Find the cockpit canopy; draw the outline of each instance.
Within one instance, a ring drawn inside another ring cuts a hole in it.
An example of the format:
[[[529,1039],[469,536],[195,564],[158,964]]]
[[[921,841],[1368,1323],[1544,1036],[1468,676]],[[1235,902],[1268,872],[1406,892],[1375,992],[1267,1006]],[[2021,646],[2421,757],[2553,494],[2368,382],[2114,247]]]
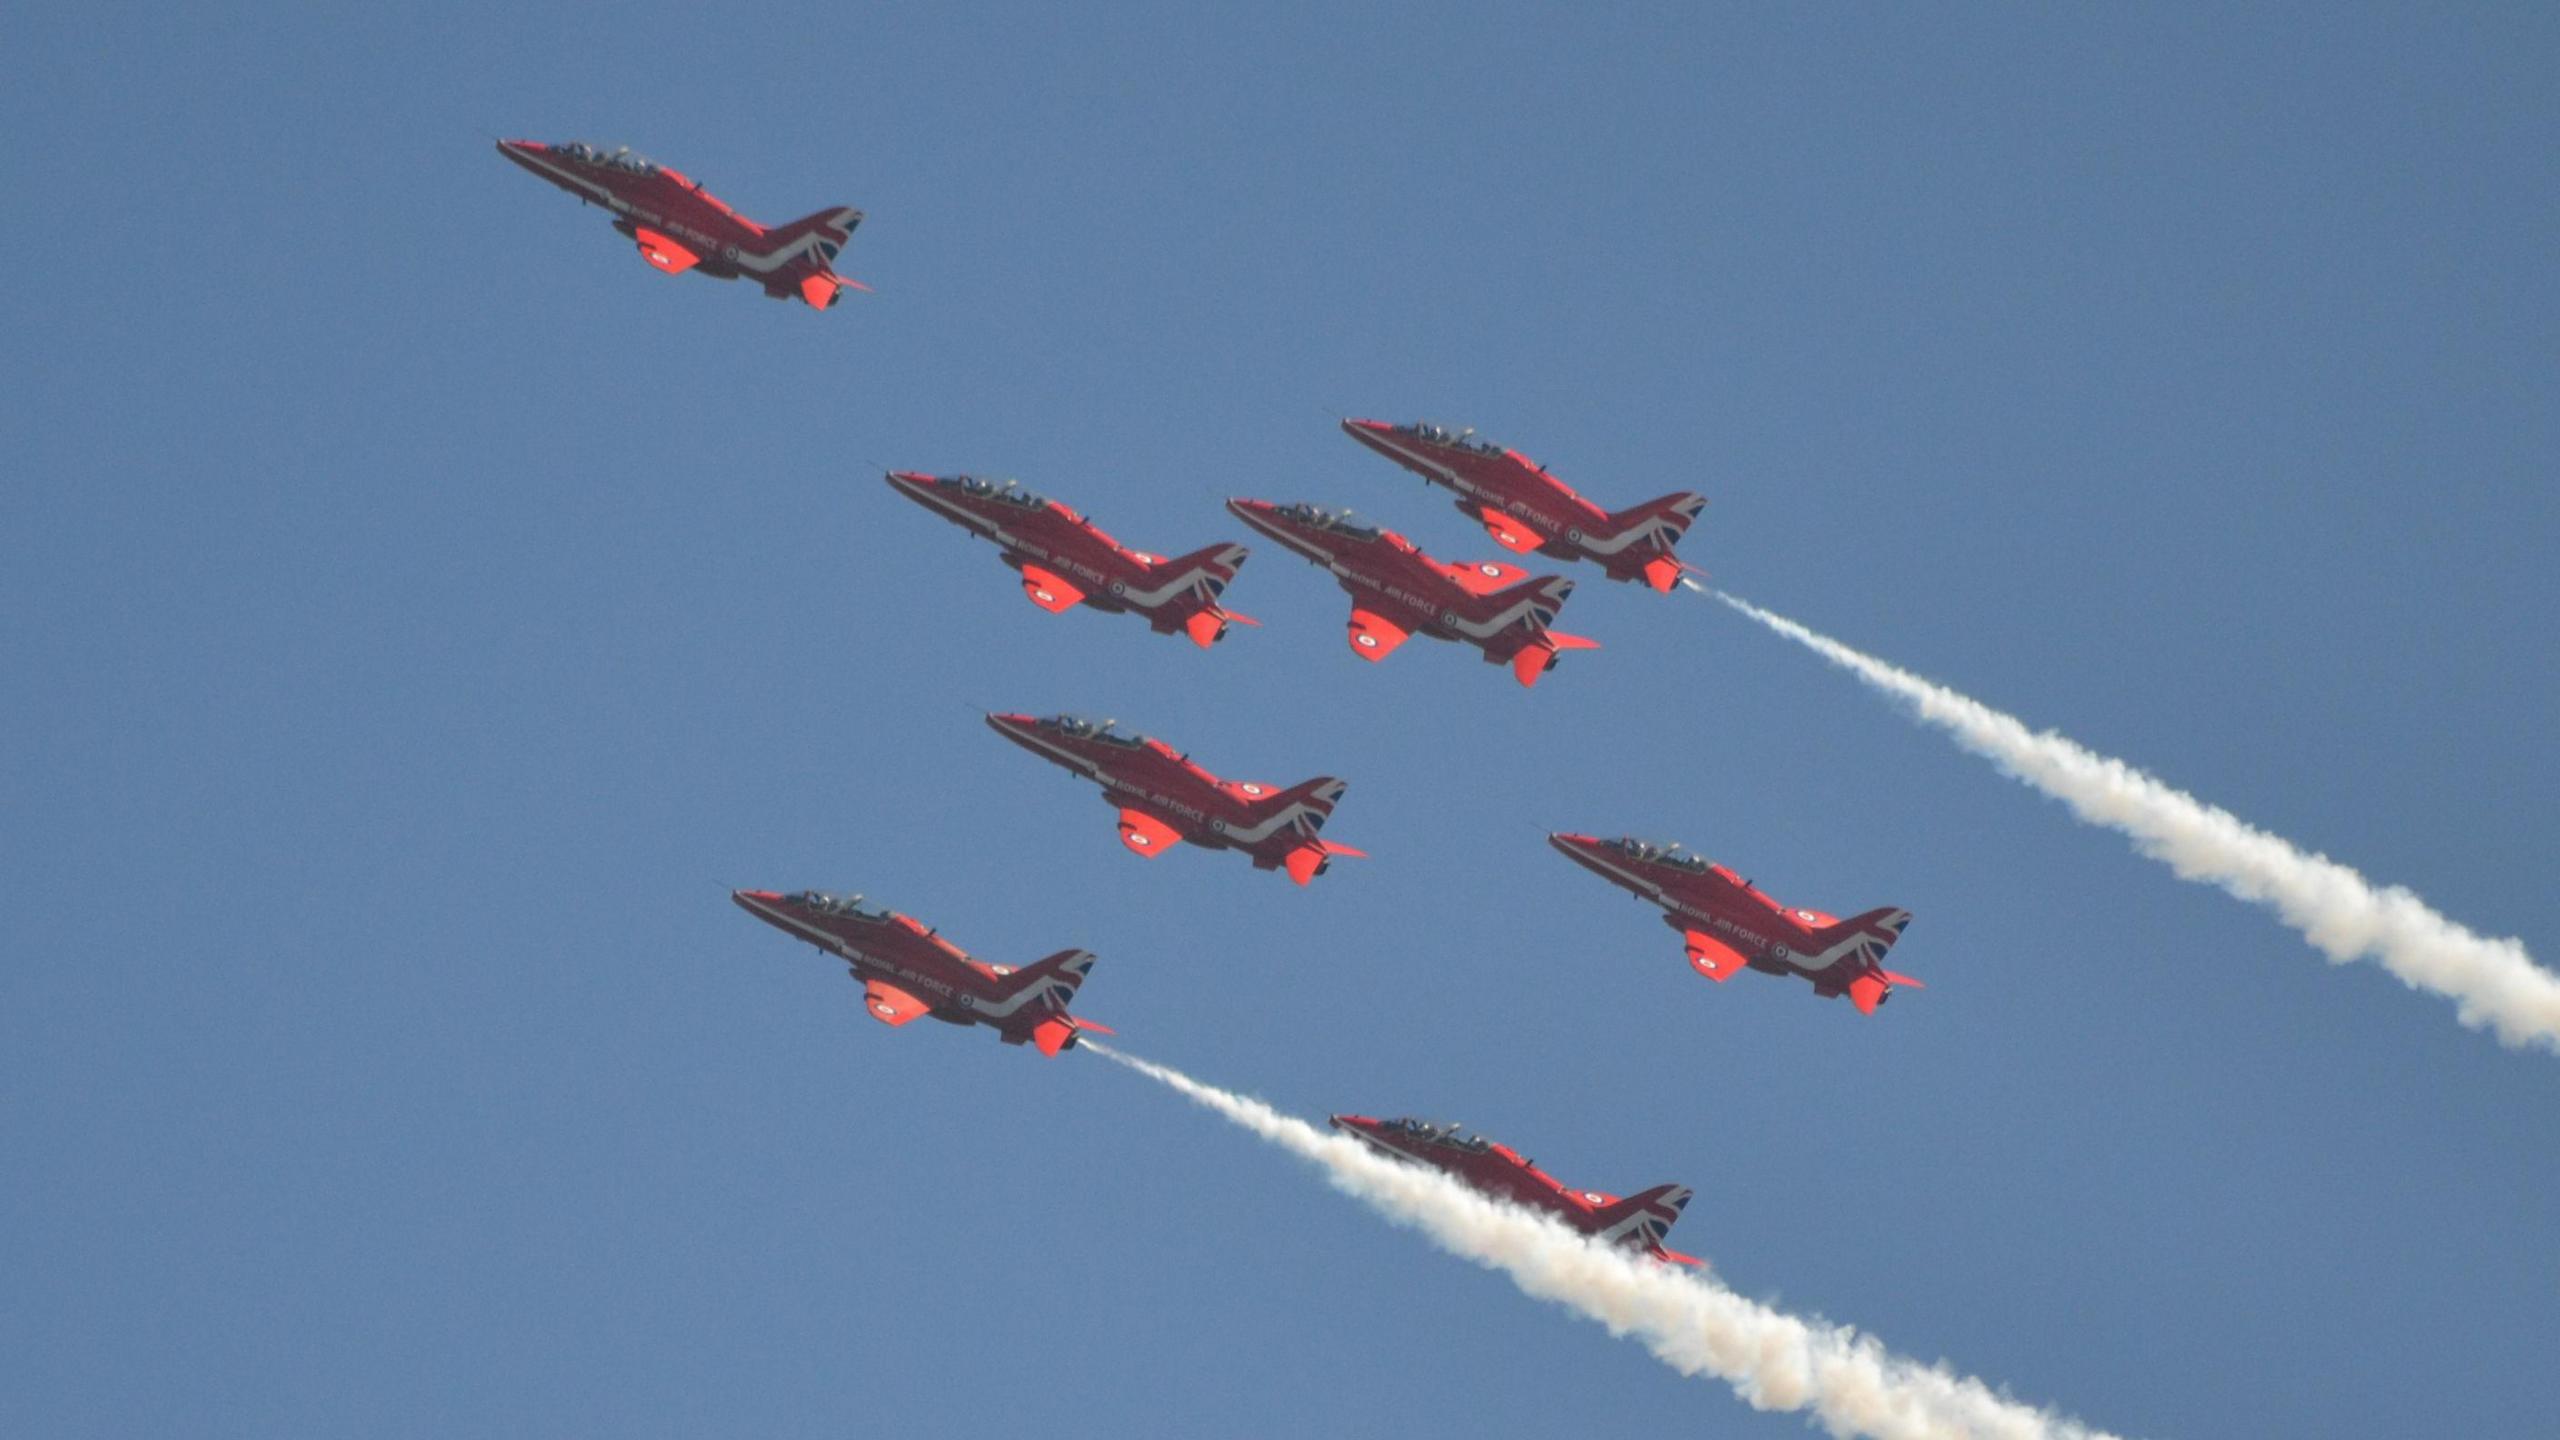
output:
[[[967,494],[1029,508],[1041,508],[1049,503],[1046,498],[1023,487],[1014,479],[963,474],[951,477],[951,481]]]
[[[1037,727],[1055,731],[1069,739],[1098,741],[1124,747],[1133,748],[1143,745],[1148,737],[1137,733],[1118,731],[1115,720],[1107,719],[1097,721],[1084,717],[1067,714],[1059,714],[1036,720]]]
[[[1433,422],[1420,421],[1396,427],[1399,431],[1436,444],[1464,449],[1485,455],[1499,455],[1503,453],[1502,447],[1486,441],[1475,439],[1473,426],[1453,432]]]
[[[1273,514],[1288,521],[1361,540],[1373,540],[1381,533],[1377,527],[1359,523],[1349,509],[1336,509],[1300,502],[1276,507]]]
[[[1420,1142],[1446,1145],[1470,1153],[1481,1153],[1489,1149],[1492,1142],[1479,1135],[1461,1135],[1462,1127],[1454,1121],[1442,1127],[1413,1117],[1401,1117],[1381,1122],[1381,1128]]]
[[[885,908],[865,906],[863,895],[857,893],[841,897],[825,892],[810,890],[783,897],[787,902],[816,913],[870,920],[886,920],[892,912]]]
[[[655,163],[631,151],[627,146],[608,151],[584,141],[573,140],[552,147],[557,154],[592,165],[617,169],[640,175],[653,175],[660,169]]]
[[[1666,865],[1693,873],[1705,873],[1711,864],[1706,858],[1689,853],[1676,843],[1667,844],[1630,837],[1621,837],[1602,841],[1603,845],[1635,860]]]

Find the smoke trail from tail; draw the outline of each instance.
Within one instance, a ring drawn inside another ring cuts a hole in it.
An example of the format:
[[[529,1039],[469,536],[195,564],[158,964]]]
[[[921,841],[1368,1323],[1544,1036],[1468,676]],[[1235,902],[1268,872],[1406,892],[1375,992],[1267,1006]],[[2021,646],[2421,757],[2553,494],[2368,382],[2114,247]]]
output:
[[[1908,1440],[1984,1435],[2009,1440],[2107,1440],[2101,1433],[2005,1397],[1978,1381],[1892,1355],[1875,1340],[1844,1327],[1789,1316],[1737,1295],[1719,1284],[1598,1243],[1541,1216],[1488,1198],[1436,1171],[1379,1157],[1352,1139],[1326,1133],[1262,1104],[1086,1039],[1080,1046],[1160,1082],[1255,1135],[1317,1165],[1338,1188],[1423,1233],[1451,1253],[1506,1273],[1524,1293],[1561,1304],[1604,1325],[1613,1335],[1634,1336],[1675,1372],[1720,1377],[1755,1409],[1808,1412],[1832,1435]]]
[[[2371,958],[2408,985],[2452,998],[2466,1027],[2491,1029],[2507,1047],[2535,1045],[2560,1053],[2560,976],[2536,966],[2518,938],[2485,939],[2435,911],[2405,887],[2377,887],[2353,869],[2296,847],[2119,760],[2101,756],[2051,731],[2032,732],[2019,720],[1728,594],[1709,591],[1726,605],[1848,670],[1871,687],[1909,703],[1917,715],[2014,778],[2066,804],[2081,820],[2129,835],[2141,853],[2168,864],[2182,879],[2211,883],[2239,898],[2266,906],[2336,965]]]

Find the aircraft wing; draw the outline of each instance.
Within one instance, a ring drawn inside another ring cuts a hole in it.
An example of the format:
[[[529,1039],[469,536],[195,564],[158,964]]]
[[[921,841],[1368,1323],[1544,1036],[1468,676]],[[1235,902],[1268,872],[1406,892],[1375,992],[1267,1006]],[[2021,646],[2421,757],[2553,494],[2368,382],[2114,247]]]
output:
[[[1545,537],[1521,519],[1488,506],[1478,513],[1491,539],[1513,553],[1529,553],[1548,543]]]
[[[1715,938],[1694,930],[1685,930],[1683,938],[1691,965],[1712,981],[1723,982],[1747,965],[1747,958],[1731,946]]]
[[[640,252],[649,263],[669,274],[681,273],[699,264],[699,256],[686,247],[653,229],[643,227],[637,229],[634,236]]]
[[[1149,811],[1133,808],[1123,808],[1119,813],[1119,831],[1124,844],[1136,853],[1151,858],[1177,845],[1184,838],[1181,832],[1165,819]]]
[[[1026,561],[1021,567],[1025,595],[1042,608],[1055,613],[1069,609],[1085,600],[1085,592],[1044,567]]]
[[[875,1018],[892,1027],[901,1026],[928,1013],[932,1007],[919,998],[897,987],[876,979],[867,979],[865,983],[865,1006]]]
[[[1354,607],[1349,624],[1349,640],[1354,651],[1365,659],[1373,661],[1382,660],[1408,639],[1410,632],[1402,626],[1364,608]]]
[[[1512,565],[1488,561],[1469,564],[1452,564],[1443,567],[1443,572],[1466,593],[1477,596],[1489,595],[1508,588],[1528,578],[1528,572]]]

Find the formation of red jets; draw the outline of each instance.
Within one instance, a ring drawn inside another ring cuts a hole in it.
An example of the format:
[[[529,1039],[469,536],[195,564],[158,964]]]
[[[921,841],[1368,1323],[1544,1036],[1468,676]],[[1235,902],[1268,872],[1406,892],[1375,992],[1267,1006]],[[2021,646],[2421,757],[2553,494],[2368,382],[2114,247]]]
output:
[[[1321,505],[1235,498],[1225,507],[1237,520],[1328,572],[1351,599],[1347,643],[1364,661],[1381,661],[1415,635],[1464,643],[1532,687],[1567,653],[1598,642],[1553,628],[1575,583],[1496,561],[1446,563],[1398,535]],[[1359,850],[1321,836],[1348,785],[1324,775],[1286,788],[1220,778],[1163,742],[1079,717],[994,713],[985,722],[1007,740],[1099,787],[1127,849],[1150,859],[1181,845],[1233,851],[1304,886]],[[1181,634],[1205,650],[1251,619],[1223,605],[1248,550],[1218,542],[1171,559],[1126,547],[1074,509],[1005,480],[893,470],[884,478],[893,490],[994,547],[1038,608],[1140,615],[1157,634]],[[1745,969],[1806,979],[1819,997],[1847,996],[1861,1014],[1919,982],[1881,965],[1912,917],[1904,909],[1875,909],[1849,919],[1784,905],[1729,869],[1671,845],[1557,832],[1548,839],[1566,857],[1662,910],[1698,973],[1720,983]],[[1055,1055],[1105,1028],[1068,1011],[1095,958],[1071,948],[1017,970],[976,960],[923,923],[852,897],[740,889],[732,899],[753,916],[846,962],[873,1017],[894,1028],[921,1017],[993,1028],[1002,1041]],[[767,295],[828,309],[857,284],[831,268],[863,215],[838,206],[770,230],[738,214],[688,177],[620,150],[509,139],[497,144],[506,159],[615,216],[611,224],[659,271],[755,280]],[[1696,573],[1674,551],[1707,500],[1683,491],[1617,511],[1604,510],[1525,455],[1434,425],[1344,419],[1347,436],[1455,496],[1455,504],[1510,553],[1597,564],[1608,579],[1668,591]],[[1667,1184],[1625,1198],[1567,1187],[1506,1146],[1415,1120],[1334,1115],[1334,1128],[1379,1152],[1440,1169],[1485,1193],[1550,1215],[1581,1232],[1671,1263],[1699,1264],[1662,1243],[1693,1192]]]

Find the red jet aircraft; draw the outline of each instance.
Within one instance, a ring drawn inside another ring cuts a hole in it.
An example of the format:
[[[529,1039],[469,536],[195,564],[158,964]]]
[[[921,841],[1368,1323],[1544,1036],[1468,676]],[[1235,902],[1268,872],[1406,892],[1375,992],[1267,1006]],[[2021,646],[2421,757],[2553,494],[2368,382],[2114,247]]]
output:
[[[1429,424],[1395,425],[1369,419],[1345,419],[1340,425],[1347,435],[1426,479],[1456,491],[1458,509],[1482,522],[1496,542],[1517,553],[1537,552],[1560,559],[1589,559],[1602,565],[1612,581],[1642,581],[1658,591],[1669,591],[1688,569],[1671,552],[1708,501],[1692,492],[1677,492],[1617,513],[1604,511],[1525,455]]]
[[[1301,887],[1325,872],[1334,856],[1363,857],[1365,852],[1318,838],[1318,833],[1348,786],[1341,780],[1323,776],[1279,792],[1259,783],[1226,781],[1204,770],[1162,742],[1116,730],[1111,721],[1096,722],[1065,715],[1036,719],[1024,714],[988,714],[988,726],[1042,758],[1101,784],[1107,801],[1119,807],[1119,832],[1126,847],[1150,859],[1184,840],[1207,849],[1242,849],[1259,869],[1283,868]]]
[[[1219,544],[1170,560],[1124,547],[1074,509],[1031,492],[1012,480],[994,481],[966,475],[938,477],[912,472],[889,472],[885,478],[894,490],[1000,547],[1002,561],[1022,575],[1024,592],[1033,603],[1055,614],[1081,603],[1108,613],[1139,612],[1158,634],[1184,633],[1204,649],[1222,639],[1230,622],[1258,625],[1258,620],[1219,607],[1218,599],[1249,552],[1241,545]]]
[[[581,199],[615,212],[614,229],[635,241],[643,258],[669,275],[691,270],[723,280],[751,277],[772,299],[796,296],[821,311],[836,304],[844,288],[869,289],[829,268],[863,217],[860,210],[832,207],[770,231],[736,213],[690,178],[621,149],[608,153],[580,141],[548,145],[530,140],[500,140],[496,148],[510,160]]]
[[[1232,499],[1227,508],[1251,526],[1331,572],[1354,601],[1348,635],[1353,652],[1372,662],[1385,658],[1415,632],[1477,646],[1489,663],[1509,663],[1522,686],[1533,686],[1565,650],[1598,648],[1598,642],[1549,629],[1574,585],[1561,577],[1531,577],[1516,567],[1498,563],[1447,564],[1434,559],[1397,534],[1359,523],[1349,513],[1306,504],[1277,505],[1265,501]]]
[[[1826,999],[1846,993],[1861,1013],[1872,1014],[1897,987],[1924,988],[1918,980],[1882,969],[1881,960],[1912,919],[1909,911],[1883,907],[1844,921],[1817,911],[1785,907],[1731,870],[1672,846],[1629,838],[1605,839],[1559,832],[1549,836],[1552,845],[1568,857],[1666,911],[1665,922],[1683,933],[1689,962],[1706,977],[1721,983],[1745,967],[1775,974],[1803,976]]]
[[[979,962],[913,918],[863,905],[861,895],[841,898],[813,891],[786,895],[768,891],[735,891],[732,899],[742,908],[784,932],[847,959],[852,977],[864,982],[866,1008],[882,1022],[896,1028],[924,1015],[956,1025],[986,1024],[1008,1045],[1033,1044],[1050,1057],[1073,1047],[1082,1032],[1112,1033],[1108,1027],[1071,1016],[1066,1010],[1096,959],[1079,948],[1061,951],[1020,970]]]
[[[1385,1119],[1333,1114],[1330,1125],[1389,1155],[1437,1168],[1486,1195],[1553,1217],[1590,1237],[1643,1252],[1656,1260],[1687,1265],[1704,1265],[1700,1258],[1668,1250],[1662,1242],[1694,1193],[1686,1187],[1662,1184],[1625,1199],[1599,1192],[1570,1189],[1512,1149],[1476,1136],[1461,1137],[1459,1126],[1437,1127],[1413,1118]]]

